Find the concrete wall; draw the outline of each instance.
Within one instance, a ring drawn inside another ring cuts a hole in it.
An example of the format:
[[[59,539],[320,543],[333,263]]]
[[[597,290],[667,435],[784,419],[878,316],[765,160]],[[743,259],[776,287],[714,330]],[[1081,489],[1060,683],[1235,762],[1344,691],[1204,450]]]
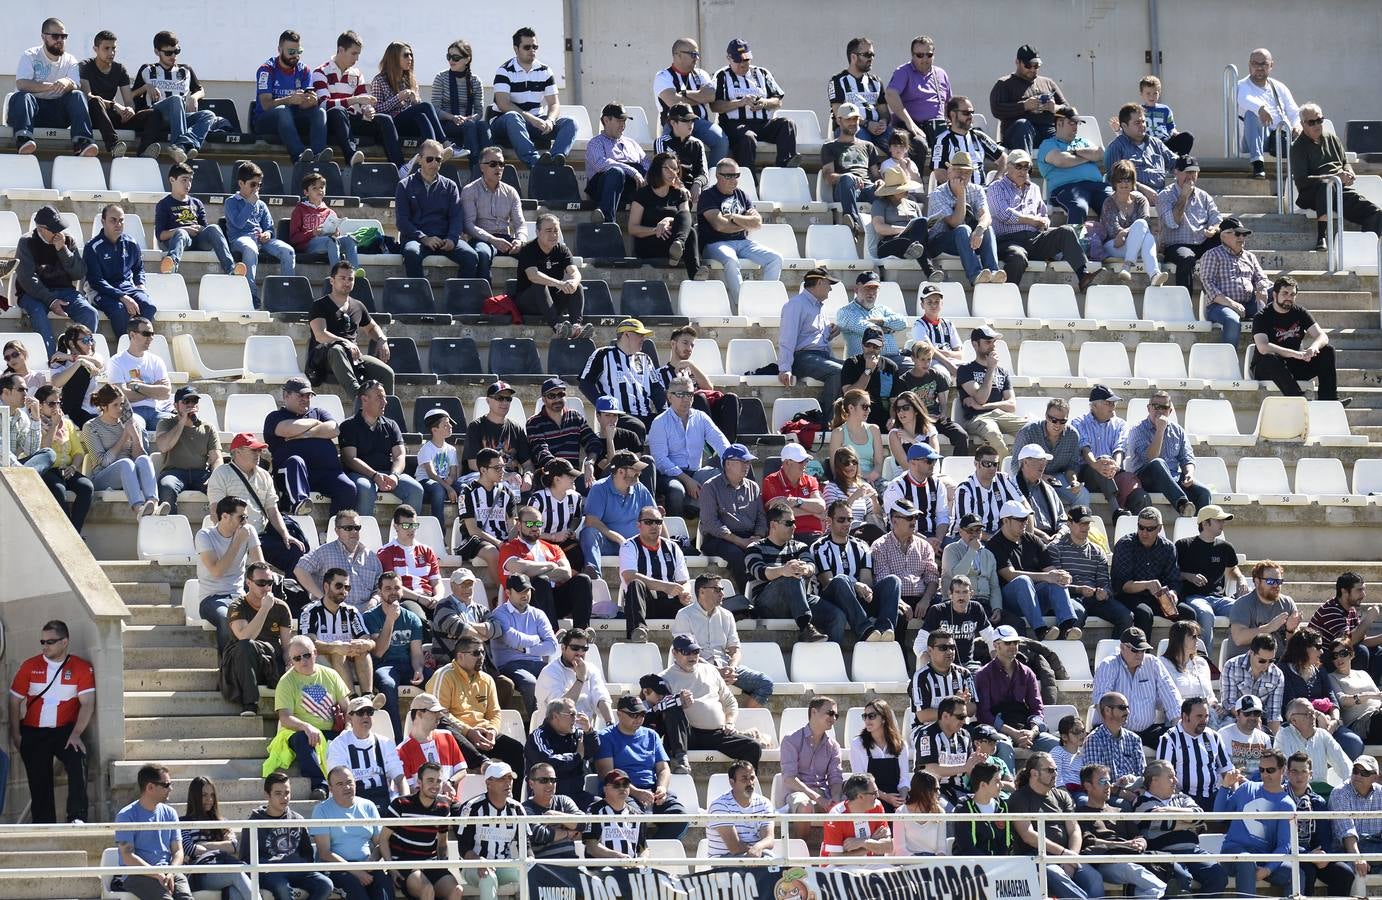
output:
[[[92,813],[96,820],[108,820],[114,812],[107,807],[110,761],[123,758],[123,643],[120,629],[129,612],[34,470],[22,468],[0,468],[0,617],[5,625],[6,649],[0,661],[0,679],[7,690],[21,662],[39,652],[38,638],[42,624],[54,618],[65,620],[71,633],[70,652],[93,663],[97,680],[97,712],[84,738],[90,757]],[[29,801],[27,782],[17,753],[12,762],[4,822],[13,822]],[[58,787],[59,815],[62,808],[65,787]],[[8,730],[8,702],[3,715]]]

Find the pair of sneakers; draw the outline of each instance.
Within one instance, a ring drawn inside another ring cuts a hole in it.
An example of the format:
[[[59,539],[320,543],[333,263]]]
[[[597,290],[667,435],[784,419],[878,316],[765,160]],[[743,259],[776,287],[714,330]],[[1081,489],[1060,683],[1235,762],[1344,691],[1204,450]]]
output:
[[[16,135],[15,142],[18,153],[22,155],[31,155],[37,152],[38,147],[31,135]],[[81,157],[96,157],[99,153],[99,147],[94,141],[85,140],[74,143],[73,153]]]
[[[592,335],[594,331],[594,325],[587,323],[576,323],[563,320],[557,323],[553,327],[556,336],[564,340],[567,339],[578,340]]]

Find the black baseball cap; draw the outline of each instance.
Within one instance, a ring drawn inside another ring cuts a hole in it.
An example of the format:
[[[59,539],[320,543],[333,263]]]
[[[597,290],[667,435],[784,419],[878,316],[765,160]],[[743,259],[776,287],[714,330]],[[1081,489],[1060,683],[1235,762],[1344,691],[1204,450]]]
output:
[[[199,400],[202,396],[195,387],[189,385],[181,387],[177,390],[174,396],[174,400],[179,403],[190,400]]]
[[[1091,388],[1088,399],[1092,402],[1101,401],[1112,401],[1116,402],[1123,399],[1108,387],[1101,384],[1096,384]]]
[[[1178,158],[1173,165],[1174,171],[1187,171],[1196,172],[1201,171],[1200,165],[1195,157],[1187,155]]]
[[[856,278],[855,285],[861,285],[881,282],[881,278],[876,271],[869,270],[861,273]]]
[[[602,110],[601,114],[601,118],[611,118],[626,119],[630,118],[624,106],[616,101],[605,105]]]
[[[1244,236],[1253,234],[1251,229],[1246,228],[1242,221],[1238,217],[1230,216],[1222,219],[1219,224],[1220,232],[1233,231],[1242,233]]]
[[[633,714],[645,714],[649,712],[649,708],[645,702],[639,697],[634,695],[626,695],[619,698],[616,705],[616,710]]]

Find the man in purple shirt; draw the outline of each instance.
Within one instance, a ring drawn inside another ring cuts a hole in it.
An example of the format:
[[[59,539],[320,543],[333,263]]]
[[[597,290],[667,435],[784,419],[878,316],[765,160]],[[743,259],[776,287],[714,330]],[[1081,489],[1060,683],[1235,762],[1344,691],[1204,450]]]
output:
[[[606,222],[614,222],[618,209],[625,204],[625,196],[632,197],[633,192],[644,185],[648,163],[641,145],[624,134],[629,116],[622,104],[615,102],[604,105],[601,115],[601,132],[588,142],[585,157],[587,180],[586,193],[595,201]]]
[[[829,697],[817,696],[808,705],[808,724],[781,739],[780,762],[785,803],[780,812],[806,813],[827,813],[840,800],[843,780],[840,747],[834,736],[835,725],[839,715],[836,701]],[[793,837],[805,838],[810,828],[810,823],[796,822],[791,825]]]
[[[975,675],[975,687],[978,697],[978,719],[983,724],[992,725],[1009,738],[1015,747],[1047,753],[1058,744],[1057,739],[1047,732],[1043,717],[1044,709],[1035,673],[1018,659],[1021,638],[1011,625],[1002,625],[996,628],[992,644],[993,658]]]
[[[895,69],[887,85],[885,95],[888,106],[893,113],[893,128],[906,128],[912,136],[912,154],[923,174],[931,158],[931,150],[937,134],[947,127],[944,110],[952,94],[949,77],[944,69],[934,65],[936,42],[930,35],[920,35],[911,41],[911,60]]]

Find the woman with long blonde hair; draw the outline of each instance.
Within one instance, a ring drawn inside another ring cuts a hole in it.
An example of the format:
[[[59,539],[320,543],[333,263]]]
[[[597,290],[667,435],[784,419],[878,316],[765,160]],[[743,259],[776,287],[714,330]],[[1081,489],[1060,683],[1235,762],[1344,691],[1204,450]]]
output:
[[[873,399],[862,389],[854,388],[845,392],[844,396],[835,401],[830,426],[831,433],[828,450],[832,456],[842,447],[852,448],[859,462],[859,473],[862,478],[875,485],[881,477],[884,458],[882,435],[878,426],[868,421]]]
[[[399,135],[416,137],[422,140],[434,140],[450,148],[446,133],[435,107],[431,103],[421,100],[415,75],[413,51],[410,45],[400,42],[390,42],[381,57],[379,72],[371,82],[370,92],[376,99],[376,113],[392,116]]]

